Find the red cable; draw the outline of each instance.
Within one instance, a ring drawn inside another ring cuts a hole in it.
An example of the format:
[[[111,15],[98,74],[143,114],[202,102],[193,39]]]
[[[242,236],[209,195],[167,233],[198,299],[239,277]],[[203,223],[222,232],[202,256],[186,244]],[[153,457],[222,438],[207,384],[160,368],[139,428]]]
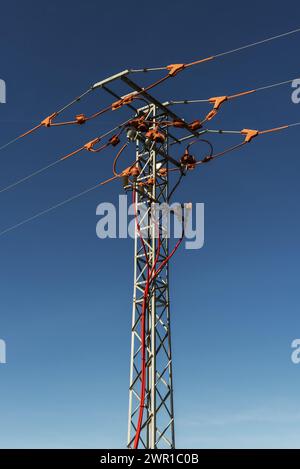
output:
[[[135,213],[135,217],[137,229],[143,248],[146,260],[147,270],[147,277],[146,284],[143,296],[143,301],[141,315],[141,362],[141,386],[140,401],[138,421],[137,425],[136,434],[134,439],[133,448],[137,450],[139,442],[143,418],[143,414],[145,401],[146,367],[146,346],[145,342],[146,316],[146,310],[147,302],[149,291],[150,286],[155,277],[151,278],[159,258],[161,245],[161,240],[158,226],[158,232],[159,238],[156,256],[151,270],[148,257],[144,240],[142,236],[140,226],[138,221],[138,217],[136,203],[136,192],[133,187],[133,201]]]
[[[167,263],[173,256],[179,247],[184,237],[184,229],[183,229],[181,238],[179,239],[171,252],[167,257],[160,265],[154,274],[155,275],[151,278],[151,282],[154,280],[161,271],[163,268]]]
[[[150,272],[149,267],[149,261],[144,240],[141,234],[140,226],[138,221],[138,217],[136,203],[136,193],[134,188],[133,191],[133,199],[135,215],[136,225],[137,229],[143,248],[145,256],[147,268],[147,279],[143,297],[143,301],[141,315],[141,380],[141,384],[140,403],[138,420],[136,433],[133,446],[137,450],[140,437],[142,423],[143,417],[143,413],[145,398],[146,367],[145,348],[145,320],[146,300],[148,295],[149,289]]]
[[[142,360],[141,369],[141,385],[140,402],[138,419],[135,438],[134,439],[133,448],[137,450],[139,442],[143,418],[143,413],[145,401],[146,368],[145,338],[146,312],[147,301],[149,290],[151,284],[178,249],[184,237],[184,229],[183,229],[181,238],[177,242],[170,254],[167,257],[160,265],[156,271],[154,271],[159,258],[161,245],[161,239],[158,225],[158,234],[159,238],[156,256],[152,268],[150,269],[149,261],[144,240],[141,234],[140,224],[139,226],[136,204],[135,189],[133,189],[133,199],[136,223],[138,233],[141,240],[146,259],[147,271],[147,279],[143,297],[143,301],[141,315],[141,362]]]

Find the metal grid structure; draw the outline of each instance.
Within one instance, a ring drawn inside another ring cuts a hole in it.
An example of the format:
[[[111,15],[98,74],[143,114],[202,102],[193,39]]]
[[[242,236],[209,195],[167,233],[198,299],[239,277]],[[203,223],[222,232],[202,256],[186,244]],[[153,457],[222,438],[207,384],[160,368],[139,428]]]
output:
[[[152,203],[163,204],[168,202],[168,176],[162,177],[157,174],[157,168],[168,168],[168,137],[158,150],[156,143],[147,149],[143,141],[138,140],[136,157],[140,170],[140,174],[136,184],[152,178],[154,182],[150,189],[136,190],[136,198],[137,208],[143,205],[143,210],[140,222],[141,230],[146,247],[146,254],[136,227],[135,231],[134,264],[134,288],[132,322],[131,357],[130,374],[129,407],[128,434],[128,447],[132,448],[137,426],[138,411],[140,403],[141,369],[141,311],[146,282],[147,269],[146,255],[151,269],[155,261],[158,238],[156,230],[160,230],[161,246],[159,262],[163,262],[168,257],[168,238],[163,231],[165,227],[161,225],[159,217],[154,213]],[[140,439],[141,447],[148,448],[175,448],[173,393],[172,360],[171,345],[168,264],[164,267],[151,285],[146,312],[146,391],[144,417]],[[150,109],[151,119],[162,119],[166,115],[159,113],[159,109],[153,104]]]
[[[142,350],[141,327],[141,312],[147,277],[147,266],[151,269],[155,260],[159,232],[161,243],[159,264],[163,263],[169,255],[168,237],[166,231],[170,228],[161,223],[162,213],[157,216],[153,211],[153,202],[159,206],[168,202],[169,172],[162,177],[158,170],[167,169],[171,165],[180,168],[180,163],[169,155],[169,146],[193,137],[199,137],[199,133],[190,129],[183,119],[171,110],[168,102],[162,103],[129,78],[127,70],[97,85],[118,99],[122,98],[109,87],[108,83],[119,79],[132,90],[138,93],[149,104],[137,110],[130,104],[126,105],[137,114],[147,111],[149,121],[153,121],[153,126],[168,119],[182,121],[188,134],[182,138],[178,138],[166,127],[164,128],[165,142],[160,144],[152,142],[149,147],[145,142],[145,136],[139,132],[136,138],[136,161],[139,168],[139,175],[136,182],[135,201],[137,208],[143,207],[143,214],[140,220],[141,232],[146,248],[145,252],[136,226],[135,231],[134,258],[134,284],[132,318],[128,429],[127,447],[133,449],[141,400],[141,358]],[[139,441],[141,448],[160,448],[171,449],[175,447],[172,359],[170,319],[169,274],[169,263],[167,262],[152,283],[148,296],[145,321],[146,382],[144,412]],[[149,179],[154,183],[150,186],[138,186]]]

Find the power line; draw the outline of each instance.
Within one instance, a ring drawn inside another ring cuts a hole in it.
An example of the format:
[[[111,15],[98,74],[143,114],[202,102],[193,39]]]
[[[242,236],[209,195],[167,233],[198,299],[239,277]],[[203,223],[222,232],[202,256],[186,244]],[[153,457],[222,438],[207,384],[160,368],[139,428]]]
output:
[[[254,92],[258,92],[270,89],[291,83],[298,77],[295,77],[295,78],[279,82],[274,83],[272,84],[259,87],[252,90]],[[184,99],[186,100],[174,100],[168,101],[167,105],[189,104],[194,104],[211,102],[210,101],[209,99],[196,99],[190,100]]]
[[[0,232],[0,236],[1,236],[18,228],[44,215],[52,211],[53,211],[62,206],[94,190],[100,186],[99,182],[98,184],[91,187],[61,202],[30,217]]]
[[[300,32],[300,28],[298,28],[293,30],[277,35],[258,41],[251,43],[247,44],[243,46],[226,51],[211,56],[212,59],[217,58],[224,56],[250,48],[265,43],[298,33]],[[148,68],[133,69],[129,71],[133,73],[146,72],[157,71],[161,71],[166,69],[166,67],[146,67]],[[189,66],[195,65],[203,61],[203,59],[186,64]]]
[[[269,89],[280,86],[291,83],[296,79],[299,77],[295,77],[295,78],[288,80],[280,82],[273,84],[268,85],[257,88],[256,91],[261,91]]]
[[[214,55],[205,59],[201,59],[187,64],[183,64],[179,69],[174,72],[171,68],[175,66],[159,67],[127,70],[126,73],[134,73],[152,71],[156,71],[168,69],[170,70],[170,73],[166,76],[143,89],[142,92],[149,90],[161,83],[171,76],[174,76],[180,71],[187,67],[189,67],[200,63],[227,55],[252,47],[275,40],[281,38],[300,32],[300,28],[298,28],[293,30],[252,43]],[[80,100],[96,88],[94,84],[93,86],[64,106],[52,115],[50,118],[56,117],[63,112]],[[20,135],[6,143],[0,147],[0,151],[17,142],[21,138],[44,125],[43,122],[24,134]],[[108,111],[110,107],[109,107],[99,113],[96,113],[92,118],[100,114],[104,111]],[[72,124],[78,123],[75,120]],[[53,124],[56,125],[63,125],[64,123],[60,124]],[[49,127],[51,124],[51,119],[50,122]]]
[[[65,105],[60,109],[56,112],[56,116],[57,116],[72,106],[76,103],[80,101],[81,99],[94,90],[92,87],[91,87],[80,95]],[[23,134],[18,136],[6,143],[1,146],[0,147],[0,151],[1,151],[14,143],[15,143],[23,137]],[[40,125],[36,126],[39,127]]]
[[[300,32],[300,28],[294,30],[259,41],[242,46],[241,47],[217,54],[213,58],[224,56],[236,52],[264,43],[268,42]],[[28,175],[0,190],[0,194],[9,190],[43,172],[58,164],[62,160],[60,159]],[[99,186],[99,184],[61,203],[43,211],[6,230],[0,234],[1,235],[48,212],[70,201],[75,199]],[[55,113],[55,117],[80,100],[94,89],[93,86],[79,96],[64,106]],[[291,83],[293,79],[291,80],[287,80],[264,86],[263,86],[251,91],[252,92],[262,91],[286,84]],[[202,129],[201,133],[206,133],[233,134],[242,133],[239,131]],[[212,101],[211,99],[174,101],[171,101],[167,104],[187,104]],[[142,92],[149,90],[168,77],[164,77],[164,78],[147,87],[142,89]],[[0,151],[18,140],[22,136],[19,136],[1,147],[0,146]],[[128,120],[121,124],[100,137],[99,140],[113,131],[125,125],[128,121]],[[161,70],[166,68],[158,67],[154,69],[130,70],[132,72],[156,70]],[[293,123],[284,127],[292,127],[300,125],[300,123]],[[251,92],[247,92],[237,95],[229,96],[228,98],[240,96]],[[186,65],[190,66],[203,61],[203,59]]]
[[[24,177],[13,183],[0,190],[0,194],[1,194],[15,187],[24,182],[45,171],[58,164],[62,160],[56,160],[56,161],[38,170],[37,170],[29,175]]]
[[[205,129],[205,133],[209,133],[228,134],[240,134],[241,132],[242,131],[234,130],[225,130],[221,129],[217,130],[209,129]],[[280,127],[273,129],[268,129],[268,131],[280,130],[287,128],[298,126],[300,125],[300,122],[294,122],[296,123],[286,124]],[[268,132],[266,131],[259,131],[264,133]]]
[[[252,43],[243,46],[227,51],[215,55],[215,58],[220,57],[244,50],[248,48],[254,47],[261,44],[269,42],[300,32],[300,28],[298,28],[293,30],[277,35]]]
[[[1,236],[15,229],[52,211],[94,190],[102,185],[102,183],[98,183],[98,184],[91,187],[57,204],[34,215],[0,232],[0,236]],[[207,133],[236,134],[241,134],[241,131],[221,130],[215,130],[207,129],[206,131]],[[281,130],[282,128],[286,128],[291,127],[300,126],[300,122],[295,122],[279,128],[264,130],[266,131],[260,131],[261,134],[267,133],[276,130]],[[54,164],[58,163],[61,160],[57,160]],[[242,146],[241,144],[235,147]],[[214,155],[213,158],[217,157]],[[216,155],[221,157],[221,155]]]
[[[1,194],[15,187],[24,182],[29,180],[37,175],[38,175],[53,167],[54,166],[63,161],[63,159],[59,158],[59,159],[40,169],[35,171],[32,173],[22,178],[7,186],[2,189],[0,189],[0,194]],[[128,121],[127,119],[126,121],[119,125],[111,129],[97,138],[100,140],[106,137],[113,132],[123,127]]]

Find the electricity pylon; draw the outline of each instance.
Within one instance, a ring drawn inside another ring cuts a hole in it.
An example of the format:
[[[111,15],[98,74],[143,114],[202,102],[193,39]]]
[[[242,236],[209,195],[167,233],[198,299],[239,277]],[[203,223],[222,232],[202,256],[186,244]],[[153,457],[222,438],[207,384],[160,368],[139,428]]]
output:
[[[129,70],[125,71],[98,83],[96,87],[101,87],[116,98],[122,98],[110,88],[112,82],[120,80],[143,99],[148,104],[137,110],[130,101],[126,106],[134,111],[136,116],[147,113],[147,120],[153,124],[149,127],[155,129],[158,123],[163,130],[164,137],[163,141],[147,140],[147,135],[134,129],[128,131],[128,138],[136,141],[136,164],[139,169],[134,186],[135,201],[138,210],[143,205],[143,219],[148,221],[140,220],[140,232],[142,239],[138,234],[138,227],[135,228],[134,263],[134,286],[132,319],[128,430],[127,447],[133,449],[141,401],[142,363],[142,339],[141,328],[142,308],[147,279],[147,272],[152,269],[156,259],[159,266],[164,265],[151,284],[147,299],[147,307],[145,313],[145,397],[141,430],[139,441],[139,448],[153,449],[158,448],[173,449],[175,445],[172,360],[170,317],[169,280],[168,259],[169,252],[168,237],[168,226],[164,226],[152,209],[153,201],[158,206],[168,203],[168,165],[182,169],[180,162],[169,155],[169,146],[195,136],[199,138],[199,133],[191,129],[189,125],[169,108],[170,102],[162,103],[134,82],[128,76]],[[189,135],[182,138],[175,137],[168,127],[163,124],[167,120],[180,122]],[[159,259],[157,259],[158,238],[161,242]]]
[[[158,238],[156,229],[160,230],[161,245],[159,263],[167,259],[169,254],[168,238],[167,234],[169,227],[163,226],[153,213],[150,207],[154,201],[158,206],[168,203],[168,165],[176,165],[180,170],[180,163],[169,155],[169,146],[175,143],[180,143],[183,139],[176,138],[166,125],[164,129],[165,141],[149,144],[142,133],[137,133],[136,148],[136,160],[140,171],[136,185],[136,199],[137,207],[141,204],[147,209],[143,214],[147,219],[147,225],[141,224],[141,232],[146,248],[145,252],[136,226],[134,253],[134,285],[132,319],[128,430],[127,448],[132,448],[136,432],[140,404],[141,382],[141,310],[146,283],[147,271],[146,254],[147,256],[150,270],[155,260]],[[168,261],[152,283],[148,296],[146,315],[145,345],[146,353],[146,387],[143,422],[140,437],[140,448],[154,449],[159,448],[171,449],[175,447],[172,358],[169,283],[169,274]],[[121,80],[145,99],[149,104],[137,112],[147,112],[148,120],[153,122],[153,128],[158,123],[168,120],[181,121],[190,136],[199,136],[198,132],[191,130],[189,126],[169,108],[169,102],[161,103],[126,76],[122,76]],[[144,184],[150,180],[152,184]]]
[[[166,132],[166,140],[161,144],[153,143],[148,149],[144,141],[137,140],[136,159],[139,166],[140,173],[137,179],[137,184],[151,180],[151,185],[141,186],[141,190],[137,189],[136,194],[137,209],[143,205],[142,217],[140,221],[140,229],[146,248],[145,252],[136,226],[135,231],[134,262],[134,287],[132,321],[131,355],[130,376],[128,434],[128,448],[132,447],[136,432],[140,401],[141,373],[141,312],[145,287],[147,279],[147,269],[152,268],[156,257],[158,239],[157,230],[163,229],[158,223],[158,219],[154,220],[156,216],[151,209],[153,200],[158,204],[166,204],[168,200],[168,173],[161,170],[168,169],[168,136]],[[140,448],[175,448],[173,392],[172,360],[171,341],[168,262],[152,283],[149,292],[146,313],[145,347],[146,351],[146,388],[143,423],[140,438]],[[168,237],[161,232],[161,245],[159,263],[163,262],[168,257]],[[154,121],[165,117],[154,104],[149,107],[149,119]],[[149,260],[147,267],[146,254]]]

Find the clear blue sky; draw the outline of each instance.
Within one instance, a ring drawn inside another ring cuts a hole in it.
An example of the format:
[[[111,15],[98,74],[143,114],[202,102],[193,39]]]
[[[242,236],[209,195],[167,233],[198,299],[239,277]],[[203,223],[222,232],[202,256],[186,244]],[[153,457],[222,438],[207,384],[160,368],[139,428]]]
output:
[[[290,343],[300,336],[299,257],[300,224],[299,219],[299,132],[297,128],[259,139],[245,149],[193,173],[177,193],[177,200],[206,203],[205,246],[200,251],[178,251],[171,278],[177,447],[300,447],[300,405],[299,400],[300,366],[292,365]],[[90,194],[0,238],[1,311],[0,337],[7,342],[7,365],[0,365],[0,444],[2,448],[57,447],[123,447],[126,441],[132,283],[132,240],[101,241],[95,236],[96,205],[102,201],[116,201],[120,190],[116,183]],[[142,2],[53,1],[47,2],[10,0],[1,5],[0,76],[7,84],[7,104],[0,106],[0,144],[4,143],[52,112],[96,81],[128,67],[154,66],[193,60],[299,27],[300,5],[295,0],[282,3],[252,1],[248,6],[237,2],[162,1]],[[202,98],[231,93],[299,76],[299,53],[300,39],[298,35],[255,48],[188,70],[154,92],[162,99]],[[1,230],[96,183],[110,174],[111,156],[104,154],[95,157],[84,154],[0,196]],[[0,187],[49,163],[120,121],[128,114],[124,110],[80,128],[45,129],[0,153]],[[265,128],[299,120],[300,106],[291,102],[291,89],[289,85],[231,102],[212,124],[212,128]],[[72,111],[92,112],[102,107],[107,100],[100,91]],[[185,109],[186,117],[192,120],[207,111],[205,106]],[[216,149],[227,145],[226,137],[215,137]]]

